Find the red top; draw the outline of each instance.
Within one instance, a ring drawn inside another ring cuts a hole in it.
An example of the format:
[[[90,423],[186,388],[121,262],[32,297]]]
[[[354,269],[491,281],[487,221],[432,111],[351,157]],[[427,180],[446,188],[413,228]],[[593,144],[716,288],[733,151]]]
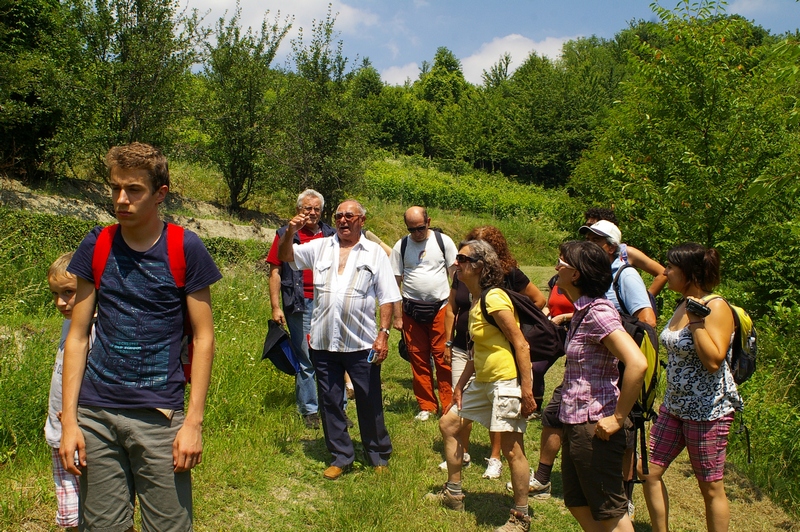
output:
[[[548,298],[547,305],[550,312],[550,316],[553,317],[563,314],[572,313],[574,309],[573,305],[567,297],[561,291],[558,287],[554,286],[551,290]]]
[[[303,271],[304,298],[313,299],[313,271],[309,269]],[[301,244],[323,237],[323,233],[320,228],[316,233],[312,233],[305,225],[297,232]],[[279,236],[276,234],[274,241],[268,253],[266,262],[272,265],[280,267],[282,263],[277,257],[279,240]]]

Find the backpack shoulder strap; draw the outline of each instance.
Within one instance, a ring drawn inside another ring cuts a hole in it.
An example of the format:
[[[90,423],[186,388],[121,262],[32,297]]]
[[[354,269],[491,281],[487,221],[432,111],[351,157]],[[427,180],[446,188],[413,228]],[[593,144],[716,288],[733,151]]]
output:
[[[184,247],[184,228],[175,224],[167,223],[167,249],[169,266],[174,279],[178,288],[185,288],[186,274],[186,263]]]
[[[491,288],[482,291],[480,302],[482,315],[487,322],[496,327],[497,327],[497,322],[488,312],[486,304],[486,297]],[[505,289],[498,287],[498,288],[505,291]],[[513,299],[512,304],[513,306]]]
[[[627,268],[633,266],[625,261],[617,271],[614,277],[612,284],[617,301],[621,309],[623,314],[630,315],[630,314],[622,299],[620,295],[620,281],[621,273]]]
[[[113,224],[103,228],[98,235],[92,257],[92,271],[96,290],[100,289],[100,282],[110,254],[114,237],[119,227],[119,224]]]
[[[442,236],[441,232],[437,230],[433,230],[439,249],[440,249],[444,259],[445,259],[446,262],[445,251],[445,247]]]
[[[400,252],[401,256],[401,269],[405,268],[404,267],[405,259],[405,253],[408,243],[408,235],[405,236],[401,238],[401,248]]]

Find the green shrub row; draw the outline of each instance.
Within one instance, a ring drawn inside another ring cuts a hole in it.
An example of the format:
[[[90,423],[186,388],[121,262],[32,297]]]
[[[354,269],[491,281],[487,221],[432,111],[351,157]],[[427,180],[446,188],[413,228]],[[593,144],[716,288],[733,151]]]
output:
[[[499,174],[488,174],[477,171],[465,174],[455,175],[432,168],[419,166],[406,159],[384,160],[374,161],[367,170],[363,190],[366,195],[404,204],[416,204],[450,210],[487,214],[499,219],[522,218],[547,220],[559,218],[567,211],[576,211],[577,205],[563,190],[547,189],[538,186],[515,183]]]

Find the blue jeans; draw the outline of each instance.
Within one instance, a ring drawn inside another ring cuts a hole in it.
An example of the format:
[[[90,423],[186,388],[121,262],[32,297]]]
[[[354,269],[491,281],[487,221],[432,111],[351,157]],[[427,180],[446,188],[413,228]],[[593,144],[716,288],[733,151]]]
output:
[[[318,406],[317,387],[315,379],[315,371],[309,356],[307,336],[310,332],[311,317],[313,309],[313,299],[306,298],[305,303],[305,311],[284,314],[293,346],[299,362],[300,369],[296,375],[295,389],[296,393],[296,402],[299,413],[304,416],[318,412]]]

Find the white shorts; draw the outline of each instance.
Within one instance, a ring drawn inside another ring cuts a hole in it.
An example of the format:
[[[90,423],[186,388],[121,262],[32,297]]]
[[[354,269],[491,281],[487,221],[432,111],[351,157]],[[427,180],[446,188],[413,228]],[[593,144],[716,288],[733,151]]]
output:
[[[525,432],[528,421],[520,416],[521,408],[521,389],[516,379],[491,382],[484,382],[472,381],[463,392],[462,399],[462,408],[458,411],[458,415],[463,418],[479,422],[492,432]]]

